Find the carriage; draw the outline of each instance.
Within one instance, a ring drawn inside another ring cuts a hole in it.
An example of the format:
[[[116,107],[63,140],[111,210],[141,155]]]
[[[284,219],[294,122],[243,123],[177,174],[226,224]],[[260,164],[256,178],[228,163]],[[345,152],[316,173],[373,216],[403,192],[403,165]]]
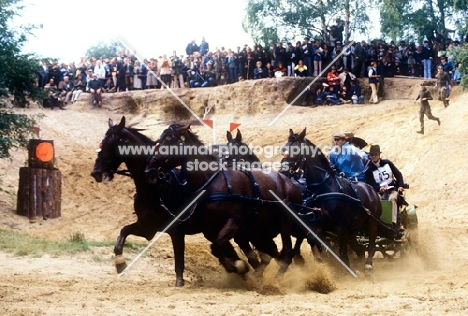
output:
[[[418,252],[418,222],[416,210],[417,206],[415,205],[403,205],[400,210],[401,218],[401,228],[398,234],[391,238],[392,237],[377,236],[376,243],[376,251],[381,254],[383,258],[390,259],[403,258],[413,252]],[[382,206],[381,225],[392,225],[391,219],[392,213],[392,206],[390,201],[382,200],[381,202]],[[356,238],[359,249],[357,253],[363,254],[367,251],[369,244],[369,238],[364,231],[361,231]],[[325,240],[330,247],[332,249],[336,250],[338,243],[337,234],[333,232],[327,231],[325,234]]]
[[[378,219],[379,225],[385,229],[379,229],[382,235],[377,235],[375,240],[376,250],[379,253],[385,258],[391,259],[404,257],[412,251],[417,250],[418,242],[417,226],[418,222],[416,211],[417,206],[408,204],[403,193],[398,195],[399,221],[399,229],[395,229],[392,224],[392,202],[385,200],[380,201],[382,208],[382,213]],[[225,146],[225,153],[217,152],[219,156],[228,163],[236,162],[241,166],[244,162],[247,167],[260,160],[258,158],[247,150],[242,151],[250,154],[239,156],[241,146],[248,147],[242,140],[242,135],[238,129],[235,139],[229,131],[227,134],[228,146],[237,147],[237,150],[231,151]],[[315,212],[316,208],[312,207],[308,207],[310,197],[307,193],[307,189],[306,180],[304,176],[304,170],[297,172],[296,171],[286,170],[285,174],[289,176],[293,182],[302,191],[303,202],[298,213],[299,218],[312,227],[316,217]],[[363,228],[357,234],[356,239],[355,250],[358,256],[363,256],[369,250],[369,236]],[[323,233],[324,241],[336,252],[340,251],[338,247],[339,242],[337,233],[329,230]],[[360,203],[344,194],[336,193],[326,193],[327,198],[342,200],[356,204]],[[351,133],[346,133],[354,145],[361,148],[366,146],[367,144],[363,139],[356,137]],[[300,253],[299,247],[301,240],[295,249],[296,255]],[[301,167],[304,167],[304,158],[300,158],[301,163]],[[405,189],[409,189],[409,184],[404,184]],[[387,187],[389,191],[393,187]],[[318,209],[319,213],[323,210]],[[316,195],[313,199],[317,199]]]
[[[392,223],[392,202],[387,200],[379,200],[381,208],[381,214],[377,217],[366,208],[371,204],[365,205],[354,187],[353,181],[346,179],[342,173],[336,174],[334,170],[327,169],[328,165],[323,158],[323,153],[319,153],[320,158],[309,157],[301,155],[291,159],[287,149],[281,164],[285,163],[289,167],[284,171],[301,190],[303,198],[303,205],[299,215],[312,226],[316,220],[314,213],[318,201],[325,200],[335,200],[342,201],[362,209],[378,223],[379,228],[375,240],[375,250],[385,258],[399,258],[403,257],[413,250],[417,251],[418,241],[417,227],[418,223],[416,211],[417,206],[409,204],[406,200],[403,192],[398,192],[396,199],[398,210],[398,225]],[[370,240],[368,232],[364,229],[360,229],[356,234],[356,240],[349,243],[360,258],[369,250]],[[305,129],[299,134],[295,134],[291,129],[287,147],[293,144],[320,149],[305,138]],[[338,250],[339,240],[337,233],[326,229],[323,233],[324,239],[331,249]],[[360,149],[368,145],[363,139],[355,137],[352,133],[346,133],[349,142]],[[332,185],[336,183],[339,190],[335,186],[335,190],[321,190],[327,181],[331,181]],[[346,195],[342,192],[345,185],[352,188]],[[392,192],[394,186],[386,186],[386,194]],[[402,187],[409,190],[409,185],[405,182]],[[323,181],[317,173],[324,172]],[[319,208],[319,212],[324,211]]]

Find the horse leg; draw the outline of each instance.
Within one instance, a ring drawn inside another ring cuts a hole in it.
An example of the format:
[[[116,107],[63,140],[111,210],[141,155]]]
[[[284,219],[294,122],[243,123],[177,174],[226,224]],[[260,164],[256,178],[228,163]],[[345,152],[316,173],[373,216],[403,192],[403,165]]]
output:
[[[316,262],[321,263],[323,262],[322,254],[322,250],[320,246],[316,244],[312,245],[311,244],[311,249],[314,259],[315,257]]]
[[[239,274],[243,274],[247,273],[249,269],[247,264],[242,260],[240,260],[231,243],[228,241],[222,245],[218,245],[214,243],[211,246],[212,254],[217,257],[220,263],[225,269],[229,273],[235,272]]]
[[[376,240],[378,232],[378,224],[377,220],[371,219],[369,219],[368,230],[369,239],[368,254],[368,258],[366,259],[365,266],[365,272],[370,274],[373,270],[372,262],[376,249]]]
[[[338,236],[339,252],[339,256],[343,263],[350,267],[348,253],[348,239],[349,237],[347,231],[343,227],[339,227],[341,228],[338,228]]]
[[[117,239],[116,243],[114,247],[115,261],[115,266],[118,274],[119,274],[126,269],[127,265],[123,256],[123,248],[125,243],[126,237],[130,234],[126,232],[125,228],[129,227],[127,226],[126,226],[121,230],[120,234]]]
[[[185,235],[181,233],[172,232],[168,235],[170,235],[173,247],[174,256],[175,264],[176,282],[175,286],[180,287],[184,286],[185,282],[184,281],[183,276],[185,265],[184,250],[185,252]]]
[[[263,277],[263,273],[271,261],[272,259],[272,257],[266,253],[259,251],[258,254],[260,258],[260,262],[259,266],[255,269],[254,275],[258,278],[259,278]]]
[[[277,276],[281,276],[285,273],[292,261],[294,254],[292,250],[291,231],[292,225],[291,218],[283,218],[283,224],[281,230],[281,238],[283,247],[280,253],[280,268],[278,272],[277,271]]]
[[[322,248],[320,243],[314,235],[309,232],[307,235],[307,241],[309,244],[311,248],[311,252],[312,252],[314,259],[315,257],[316,262],[320,263],[323,261],[322,256]],[[316,232],[318,229],[319,228],[315,228]]]
[[[212,243],[211,248],[212,254],[219,259],[219,261],[223,266],[227,272],[235,272],[239,274],[245,274],[248,270],[248,266],[244,261],[239,258],[229,241],[229,240],[235,236],[239,229],[238,225],[233,218],[229,218],[226,223],[220,231],[216,240]]]
[[[357,257],[361,259],[365,257],[365,250],[366,250],[364,245],[358,243],[357,238],[357,236],[351,236],[351,238],[349,240],[349,244],[351,248],[352,249],[354,250],[357,256]]]
[[[129,235],[133,235],[143,237],[150,241],[156,233],[156,229],[149,230],[148,227],[146,227],[139,221],[136,222],[131,224],[123,227],[121,230],[114,247],[115,261],[116,271],[120,274],[127,266],[125,259],[122,254],[123,254],[123,250],[126,239]]]
[[[252,248],[249,242],[246,238],[240,237],[238,233],[238,236],[234,238],[235,241],[239,246],[243,252],[246,256],[250,265],[252,266],[252,268],[256,269],[259,267],[260,263],[257,254]]]
[[[244,275],[249,271],[249,266],[242,260],[239,257],[231,243],[228,240],[228,242],[222,245],[223,251],[223,257],[227,259],[228,261],[228,265],[230,265],[233,261],[235,270],[231,272],[236,272],[237,274]]]
[[[303,257],[300,252],[300,248],[302,243],[305,238],[306,237],[302,236],[300,237],[296,237],[296,241],[293,249],[294,257],[293,261],[294,259],[295,264],[302,266],[305,264],[305,261]]]

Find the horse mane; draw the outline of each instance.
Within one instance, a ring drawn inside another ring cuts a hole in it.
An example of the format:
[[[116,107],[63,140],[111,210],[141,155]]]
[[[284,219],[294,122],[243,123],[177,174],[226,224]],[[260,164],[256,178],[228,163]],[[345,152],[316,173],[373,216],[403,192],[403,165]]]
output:
[[[143,129],[139,129],[131,127],[126,127],[125,129],[130,132],[133,136],[141,140],[143,143],[148,144],[153,144],[154,142],[155,141],[151,139],[145,135],[140,132],[141,131],[145,130]]]
[[[313,148],[314,149],[310,151],[313,153],[315,153],[315,155],[321,164],[328,170],[332,170],[330,163],[321,150],[321,149],[306,138],[304,138],[304,140],[306,144],[309,148]]]
[[[187,133],[183,136],[188,136],[188,140],[186,137],[185,142],[189,142],[192,145],[205,146],[205,144],[201,141],[200,140],[198,136],[189,129],[186,129]],[[184,125],[178,124],[172,124],[164,131],[170,131],[174,132],[174,131],[184,127]]]

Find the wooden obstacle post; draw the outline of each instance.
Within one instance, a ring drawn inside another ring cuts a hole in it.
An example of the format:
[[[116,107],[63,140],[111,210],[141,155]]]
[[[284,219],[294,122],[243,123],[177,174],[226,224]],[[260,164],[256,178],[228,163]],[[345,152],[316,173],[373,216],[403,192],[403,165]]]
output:
[[[27,216],[30,220],[40,216],[44,219],[51,218],[56,218],[61,216],[61,172],[53,166],[54,155],[53,148],[53,141],[31,140],[29,144],[29,152],[28,167],[21,167],[19,171],[19,183],[17,199],[17,215]]]

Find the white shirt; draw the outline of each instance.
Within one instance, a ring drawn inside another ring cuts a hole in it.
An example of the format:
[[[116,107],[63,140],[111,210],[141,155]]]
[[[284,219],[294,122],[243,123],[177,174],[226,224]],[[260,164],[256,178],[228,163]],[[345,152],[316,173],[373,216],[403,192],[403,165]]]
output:
[[[102,66],[97,66],[97,64],[94,68],[94,74],[96,74],[98,80],[99,79],[105,79],[106,71],[105,72],[105,67],[101,65]]]

